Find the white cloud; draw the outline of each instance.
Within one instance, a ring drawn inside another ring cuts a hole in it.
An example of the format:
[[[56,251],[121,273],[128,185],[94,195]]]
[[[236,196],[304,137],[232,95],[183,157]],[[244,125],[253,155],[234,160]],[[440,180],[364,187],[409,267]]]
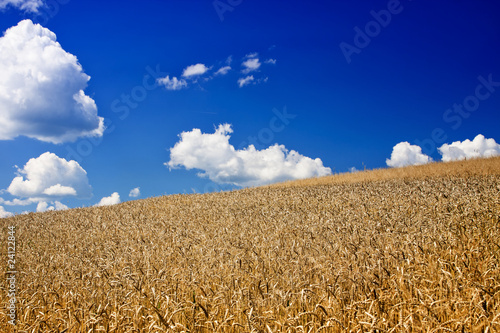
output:
[[[167,75],[166,77],[157,79],[157,82],[165,86],[167,90],[179,90],[183,88],[187,87],[187,82],[183,79],[180,80],[176,78],[178,77],[173,77],[171,78]]]
[[[47,195],[50,196],[76,196],[76,191],[74,188],[67,186],[63,186],[59,184],[56,184],[44,190],[42,193]]]
[[[349,170],[350,173],[355,173],[360,171],[355,167],[353,166],[354,167],[350,167]]]
[[[18,169],[18,176],[13,179],[7,190],[11,195],[20,197],[29,198],[33,202],[51,198],[53,199],[66,196],[70,196],[82,198],[87,198],[91,196],[91,188],[88,182],[87,173],[76,161],[72,160],[68,161],[50,152],[46,152],[38,157],[30,159],[22,169]]]
[[[238,81],[237,82],[240,88],[245,86],[251,83],[255,80],[254,79],[253,75],[249,75],[251,76],[246,76],[248,77],[238,79]]]
[[[133,197],[135,198],[140,196],[140,188],[138,187],[133,189],[132,189],[129,194],[129,197]]]
[[[10,206],[25,206],[30,205],[36,202],[38,201],[30,198],[22,200],[16,198],[12,200],[3,200],[1,197],[0,199],[0,204],[4,204]]]
[[[115,192],[111,194],[112,195],[108,197],[104,197],[94,206],[104,206],[113,205],[117,204],[121,202],[119,194],[116,192]]]
[[[79,137],[102,136],[104,131],[104,118],[97,116],[97,107],[93,99],[84,94],[84,90],[90,77],[84,73],[82,67],[75,56],[63,50],[60,44],[56,40],[56,35],[49,30],[29,20],[24,20],[6,31],[0,41],[0,140],[9,140],[21,135],[47,142],[58,143],[74,141]]]
[[[386,159],[386,164],[390,167],[400,167],[412,165],[419,165],[428,163],[432,161],[432,158],[422,153],[421,147],[415,145],[411,145],[407,142],[401,142],[394,146],[390,159]]]
[[[222,67],[214,73],[216,74],[214,75],[224,75],[228,73],[231,69],[231,67],[229,66],[226,66]]]
[[[274,64],[272,65],[276,64],[277,60],[275,59],[269,58],[271,59],[268,59],[264,62],[267,64]]]
[[[250,53],[245,55],[245,58],[256,58],[258,57],[258,53],[256,52],[252,53]]]
[[[56,210],[66,210],[70,208],[58,201],[53,202],[51,203],[55,206],[49,206],[49,203],[44,201],[40,201],[37,205],[36,211],[39,212],[51,211]]]
[[[243,67],[245,67],[242,71],[242,73],[246,74],[251,72],[254,71],[258,70],[261,65],[261,64],[258,58],[252,58],[245,60],[242,64]]]
[[[0,218],[5,218],[13,216],[15,214],[12,214],[12,213],[5,210],[3,206],[0,206]]]
[[[184,77],[188,77],[202,75],[208,71],[210,69],[203,64],[199,63],[198,64],[192,65],[185,68],[182,75]]]
[[[442,160],[446,162],[449,161],[483,157],[491,157],[500,155],[500,144],[497,144],[495,140],[491,138],[487,140],[483,135],[479,134],[471,141],[467,139],[463,142],[457,141],[450,144],[443,144],[438,150],[442,156]]]
[[[324,167],[320,158],[312,159],[292,150],[288,151],[285,146],[276,144],[265,149],[257,151],[253,145],[241,150],[236,150],[229,142],[229,133],[233,133],[230,124],[219,125],[214,134],[203,133],[198,129],[181,133],[180,139],[170,151],[170,161],[166,164],[170,169],[181,167],[188,169],[198,169],[203,171],[197,176],[206,177],[215,182],[232,184],[240,186],[252,186],[293,179],[300,179],[331,174],[331,168]]]
[[[19,8],[21,10],[26,11],[24,12],[38,13],[39,9],[39,8],[43,6],[43,1],[41,0],[0,0],[0,10],[3,10],[10,6],[13,7]]]

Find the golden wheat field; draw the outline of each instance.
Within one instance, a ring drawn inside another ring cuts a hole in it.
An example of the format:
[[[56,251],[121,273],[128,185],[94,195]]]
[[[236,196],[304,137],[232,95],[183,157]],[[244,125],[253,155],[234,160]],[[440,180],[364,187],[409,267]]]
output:
[[[221,193],[164,196],[110,206],[21,215],[1,220],[1,259],[7,264],[8,226],[16,226],[17,311],[15,327],[8,323],[6,305],[0,311],[0,332],[17,332],[500,332],[500,157],[449,163],[435,163],[424,166],[346,174]],[[7,304],[8,285],[4,277],[0,298],[1,304]]]

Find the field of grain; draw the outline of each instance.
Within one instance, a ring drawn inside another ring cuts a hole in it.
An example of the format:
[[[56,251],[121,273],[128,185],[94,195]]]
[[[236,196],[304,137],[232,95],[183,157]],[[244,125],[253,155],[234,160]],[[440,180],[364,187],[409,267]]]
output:
[[[113,206],[23,215],[1,220],[1,259],[7,263],[7,226],[16,226],[17,318],[15,329],[9,323],[5,306],[0,311],[0,332],[19,332],[500,332],[500,157],[389,170],[376,170],[222,193],[167,196],[128,202]],[[7,304],[7,283],[4,277],[0,297],[1,304]]]

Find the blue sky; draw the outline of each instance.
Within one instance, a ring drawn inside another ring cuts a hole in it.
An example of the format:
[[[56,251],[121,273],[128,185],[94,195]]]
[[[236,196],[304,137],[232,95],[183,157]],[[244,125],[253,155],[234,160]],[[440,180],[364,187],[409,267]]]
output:
[[[499,151],[500,71],[500,4],[494,1],[373,1],[360,3],[349,1],[262,1],[258,0],[156,1],[4,0],[0,2],[0,31],[14,30],[0,42],[0,65],[5,79],[0,79],[0,159],[0,210],[15,213],[61,207],[91,206],[108,197],[102,204],[118,202],[111,194],[117,192],[121,201],[175,193],[204,192],[348,171],[353,167],[357,169],[387,167],[389,157],[395,166],[456,158],[480,151],[491,155]],[[436,148],[461,141],[441,153]],[[139,187],[139,196],[129,197],[130,190]],[[15,39],[24,50],[12,46]],[[453,105],[468,105],[460,110]],[[26,163],[35,158],[30,169]],[[74,100],[81,89],[83,96]],[[478,134],[485,136],[471,142]]]

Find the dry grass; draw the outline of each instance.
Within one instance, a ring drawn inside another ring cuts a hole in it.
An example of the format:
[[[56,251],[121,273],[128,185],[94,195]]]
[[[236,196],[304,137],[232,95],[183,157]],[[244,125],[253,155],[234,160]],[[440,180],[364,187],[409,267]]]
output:
[[[489,159],[342,175],[231,192],[199,195],[176,195],[129,202],[114,206],[24,215],[2,220],[1,242],[6,245],[7,225],[17,226],[18,292],[18,332],[489,332],[500,331],[500,223],[500,158]],[[0,331],[10,331],[6,315],[0,315]],[[6,305],[6,284],[1,284],[0,301]],[[6,262],[6,246],[1,246],[1,258]]]

